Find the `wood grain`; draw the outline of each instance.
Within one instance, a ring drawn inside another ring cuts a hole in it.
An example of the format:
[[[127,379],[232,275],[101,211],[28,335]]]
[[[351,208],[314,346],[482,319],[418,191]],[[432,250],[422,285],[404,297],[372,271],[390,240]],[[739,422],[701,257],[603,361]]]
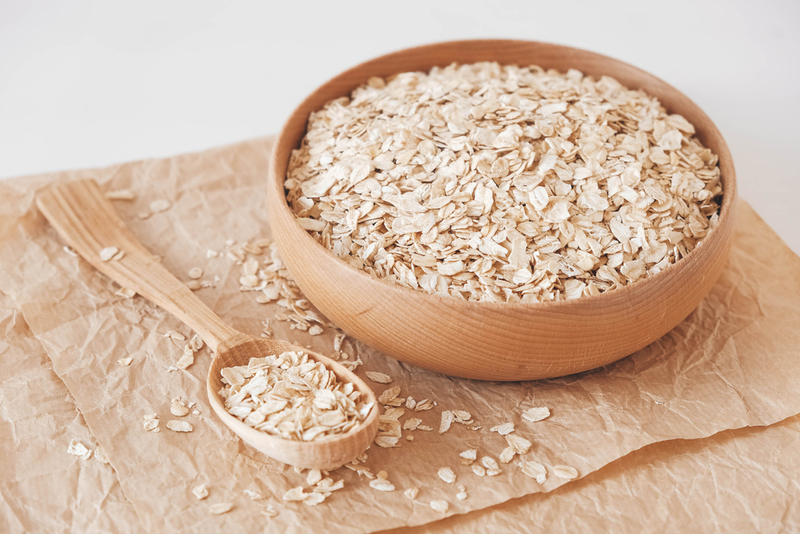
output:
[[[708,116],[687,97],[663,81],[631,65],[595,53],[557,45],[525,41],[483,40],[442,43],[404,50],[363,63],[333,78],[308,96],[290,116],[274,145],[267,185],[269,210],[273,232],[283,259],[299,286],[313,303],[347,333],[397,359],[451,375],[478,379],[507,381],[537,379],[566,375],[605,365],[637,351],[664,335],[690,314],[710,290],[724,268],[732,240],[736,208],[737,191],[733,161],[723,137]],[[641,89],[658,98],[670,113],[680,113],[696,127],[698,138],[718,155],[724,192],[719,223],[687,257],[656,275],[599,296],[553,303],[503,304],[464,301],[427,294],[384,282],[352,267],[318,244],[296,221],[285,199],[283,184],[291,151],[300,145],[309,114],[331,99],[346,95],[371,77],[448,65],[453,62],[468,63],[494,60],[504,64],[533,65],[565,71],[572,67],[594,76],[611,75],[628,88]]]
[[[212,407],[221,420],[247,443],[267,455],[285,463],[306,468],[333,469],[353,460],[367,449],[376,435],[379,421],[379,408],[374,393],[361,379],[333,360],[285,342],[254,337],[241,333],[225,323],[167,270],[160,263],[132,234],[94,180],[82,180],[50,187],[37,194],[37,205],[49,222],[76,252],[101,272],[124,287],[131,289],[168,311],[199,334],[216,355],[210,367],[207,382],[207,391]],[[247,364],[252,357],[265,357],[287,351],[307,352],[310,358],[320,361],[343,382],[352,382],[365,400],[375,405],[364,422],[346,433],[329,436],[309,442],[287,440],[255,430],[228,413],[218,392],[222,389],[221,368]],[[102,261],[99,251],[112,246],[126,252],[120,260]]]

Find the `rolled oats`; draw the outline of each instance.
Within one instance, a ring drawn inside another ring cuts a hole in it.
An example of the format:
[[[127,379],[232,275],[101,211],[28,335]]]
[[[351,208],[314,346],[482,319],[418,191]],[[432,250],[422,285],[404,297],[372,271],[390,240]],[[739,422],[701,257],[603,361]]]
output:
[[[545,407],[532,407],[522,413],[522,418],[528,421],[532,422],[536,422],[541,421],[547,418],[551,415],[549,408]]]
[[[171,420],[166,423],[166,427],[170,430],[181,433],[185,433],[190,432],[194,429],[190,422],[174,420]]]
[[[84,460],[88,460],[92,455],[92,450],[89,449],[79,441],[72,439],[68,447],[67,451],[68,453],[79,457]]]
[[[453,484],[456,480],[456,476],[452,469],[448,467],[443,467],[438,470],[438,475],[440,479],[449,484]]]
[[[377,478],[370,481],[369,486],[374,489],[385,492],[390,492],[395,490],[395,486],[392,483],[385,479]]]
[[[233,503],[217,503],[209,506],[209,513],[213,515],[221,515],[226,513],[230,511],[233,507]]]
[[[106,247],[101,250],[99,254],[101,260],[105,262],[113,259],[121,251],[117,247],[111,246],[110,247]]]
[[[286,439],[301,441],[309,441],[332,434],[345,433],[365,419],[372,407],[350,383],[343,383],[321,363],[309,358],[307,353],[290,351],[261,358],[252,358],[246,366],[229,367],[221,370],[222,380],[225,385],[220,392],[228,412],[257,430]],[[379,435],[375,442],[380,446],[396,446],[396,438]]]
[[[657,100],[642,91],[626,89],[610,76],[594,79],[572,69],[564,74],[535,67],[501,66],[495,62],[433,68],[429,73],[407,72],[355,89],[349,98],[335,99],[310,115],[305,138],[291,157],[285,183],[287,200],[301,225],[325,247],[356,268],[387,281],[416,290],[467,300],[497,302],[543,302],[597,295],[657,273],[689,253],[714,225],[722,192],[717,156],[699,142],[692,125],[679,115],[669,115]]]
[[[94,453],[96,460],[103,464],[108,464],[110,463],[109,459],[105,450],[102,446],[97,446]]]
[[[207,484],[200,484],[192,489],[192,493],[198,500],[202,500],[208,497],[209,494]]]
[[[540,485],[545,483],[546,479],[547,471],[544,465],[538,463],[533,461],[522,461],[520,464],[522,472],[526,475],[536,480]]]
[[[552,466],[553,473],[557,476],[564,479],[571,480],[578,478],[579,474],[577,470],[574,467],[563,465]]]
[[[162,212],[167,210],[171,207],[171,203],[164,199],[155,199],[149,203],[149,211],[153,214]]]
[[[413,487],[406,489],[404,492],[404,496],[411,500],[415,500],[417,497],[419,493],[419,488],[417,487]]]
[[[189,409],[183,401],[178,397],[171,399],[170,410],[171,414],[178,417],[182,417],[188,415]]]
[[[446,513],[449,509],[449,503],[444,500],[435,500],[431,501],[430,505],[433,510],[442,513]]]
[[[384,373],[371,371],[366,371],[365,373],[368,379],[373,382],[381,384],[388,384],[392,382],[392,377]]]

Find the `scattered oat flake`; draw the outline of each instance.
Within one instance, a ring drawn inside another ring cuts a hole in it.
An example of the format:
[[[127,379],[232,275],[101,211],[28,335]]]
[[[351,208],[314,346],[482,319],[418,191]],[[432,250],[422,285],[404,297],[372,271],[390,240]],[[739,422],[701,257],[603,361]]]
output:
[[[102,446],[97,446],[94,453],[96,460],[103,464],[108,464],[110,463],[109,459],[105,450]]]
[[[418,418],[409,418],[403,423],[402,430],[416,430],[418,426],[422,423],[422,420]]]
[[[432,409],[435,403],[430,399],[426,398],[417,402],[414,408],[415,411],[424,411]]]
[[[337,333],[334,338],[333,347],[335,352],[339,352],[341,349],[346,336],[342,333]]]
[[[401,386],[394,386],[383,391],[378,398],[378,402],[385,405],[396,399],[401,391]]]
[[[507,442],[510,447],[513,447],[517,454],[523,455],[528,452],[532,445],[531,441],[528,440],[520,436],[514,434],[510,434],[505,436]]]
[[[388,384],[392,382],[392,378],[388,375],[380,372],[366,371],[367,378],[373,382],[383,384]]]
[[[155,199],[149,203],[149,209],[151,213],[157,213],[162,212],[167,210],[171,207],[171,203],[164,199]]]
[[[273,505],[266,505],[265,507],[260,510],[260,513],[265,516],[269,518],[273,518],[280,514],[279,513],[275,508]]]
[[[144,430],[149,431],[157,431],[159,424],[158,414],[148,414],[143,416],[143,426]]]
[[[189,409],[183,401],[178,397],[171,399],[170,411],[172,415],[180,417],[186,416],[189,412]]]
[[[309,328],[308,333],[313,336],[317,336],[323,333],[323,331],[324,331],[322,327],[318,325],[314,325]]]
[[[466,500],[468,496],[466,492],[463,491],[456,494],[456,498],[459,500]]]
[[[74,439],[72,439],[68,447],[67,453],[80,457],[84,460],[88,460],[92,455],[92,450],[89,449],[80,442]]]
[[[541,421],[547,418],[551,415],[549,408],[545,407],[533,407],[523,412],[522,417],[524,419],[531,422],[536,422]]]
[[[203,269],[198,267],[192,267],[188,272],[188,274],[189,278],[194,279],[196,280],[201,278],[203,275]]]
[[[577,470],[574,467],[563,465],[552,466],[553,473],[560,478],[571,480],[578,478],[579,474]]]
[[[522,472],[526,475],[536,480],[540,485],[545,483],[546,479],[547,471],[544,465],[538,463],[533,461],[522,461],[520,464]]]
[[[115,255],[119,253],[119,248],[112,246],[106,247],[101,250],[99,254],[101,261],[108,261],[112,259]]]
[[[68,246],[64,245],[66,246],[63,246],[63,250],[68,254],[74,257],[79,257],[79,256],[73,249]]]
[[[174,420],[171,420],[166,423],[166,427],[171,430],[175,432],[179,432],[183,433],[190,432],[194,429],[190,422]]]
[[[437,433],[442,434],[448,431],[453,421],[454,417],[453,412],[448,410],[444,410],[441,415],[440,427]]]
[[[184,370],[191,366],[194,362],[195,356],[194,358],[194,353],[189,347],[189,350],[184,350],[182,355],[180,359],[176,362],[175,367],[179,369],[183,369]]]
[[[131,357],[125,357],[127,358],[122,358],[117,360],[117,364],[122,367],[126,367],[131,365],[133,358]]]
[[[196,291],[202,288],[203,286],[201,282],[197,280],[188,280],[185,285],[192,291]]]
[[[318,469],[311,469],[307,476],[307,484],[312,486],[315,485],[322,480],[322,472]]]
[[[470,467],[475,475],[482,477],[486,475],[486,469],[478,464],[474,464]]]
[[[248,489],[245,489],[243,492],[244,495],[248,497],[252,500],[261,500],[264,498],[263,495],[256,491]]]
[[[456,476],[452,469],[448,467],[443,467],[438,470],[438,475],[440,479],[449,484],[453,484],[456,480]]]
[[[466,411],[462,410],[453,410],[454,420],[456,422],[466,424],[471,422],[472,417],[470,413]]]
[[[486,456],[485,456],[481,458],[481,462],[485,468],[490,469],[498,469],[499,467],[497,461],[490,457]]]
[[[137,294],[134,290],[127,288],[122,287],[124,288],[121,288],[115,292],[116,295],[121,296],[125,298],[132,298]]]
[[[514,432],[515,426],[513,422],[508,422],[500,425],[496,425],[489,430],[492,432],[496,432],[503,436],[505,436],[513,432]]]
[[[459,455],[460,457],[464,459],[473,461],[477,459],[477,450],[475,449],[471,449],[463,451]]]
[[[168,332],[164,334],[164,337],[168,337],[175,341],[185,341],[186,337],[182,334],[178,332],[171,330],[168,331]]]
[[[442,513],[446,513],[449,509],[449,503],[444,500],[435,500],[431,501],[430,505],[433,510]]]
[[[217,503],[209,506],[209,513],[213,515],[221,515],[226,513],[230,511],[233,507],[233,503]]]
[[[514,457],[517,453],[514,447],[509,446],[502,451],[498,457],[499,462],[506,464],[510,462]]]
[[[301,501],[307,498],[309,494],[304,493],[302,486],[298,486],[287,491],[283,496],[283,501]]]
[[[419,488],[417,487],[409,487],[411,488],[407,488],[404,492],[404,496],[409,499],[414,501],[417,497],[419,493]]]
[[[320,493],[311,493],[303,500],[304,504],[311,506],[316,506],[322,502],[327,498],[326,494]]]
[[[377,478],[370,481],[369,486],[374,489],[385,492],[390,492],[395,490],[395,486],[387,480],[381,478]]]
[[[377,435],[374,441],[375,444],[382,448],[394,448],[398,446],[398,442],[399,438],[394,436]]]
[[[209,494],[207,484],[200,484],[192,489],[192,493],[198,500],[202,500],[208,497]]]

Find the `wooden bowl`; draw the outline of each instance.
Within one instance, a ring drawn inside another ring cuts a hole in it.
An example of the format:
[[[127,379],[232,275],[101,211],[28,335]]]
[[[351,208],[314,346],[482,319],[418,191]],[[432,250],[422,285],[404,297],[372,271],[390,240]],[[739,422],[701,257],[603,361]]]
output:
[[[477,40],[434,44],[400,51],[365,62],[331,79],[306,98],[291,115],[275,141],[269,170],[268,204],[273,234],[287,267],[309,300],[348,334],[396,359],[450,375],[485,380],[514,381],[555,377],[592,369],[615,361],[641,349],[671,330],[694,310],[714,285],[725,265],[733,235],[737,193],[734,166],[726,142],[708,116],[685,95],[658,78],[628,64],[592,52],[546,43],[503,40]],[[565,71],[571,67],[593,76],[610,75],[629,88],[641,89],[658,98],[670,113],[680,113],[695,126],[699,140],[718,155],[724,194],[718,223],[689,255],[655,275],[597,296],[550,303],[504,304],[465,301],[423,293],[386,282],[353,268],[326,249],[300,227],[287,204],[283,186],[290,154],[301,143],[309,114],[332,99],[346,95],[373,76],[383,76],[406,71],[427,71],[435,66],[493,60],[504,64],[533,65]]]

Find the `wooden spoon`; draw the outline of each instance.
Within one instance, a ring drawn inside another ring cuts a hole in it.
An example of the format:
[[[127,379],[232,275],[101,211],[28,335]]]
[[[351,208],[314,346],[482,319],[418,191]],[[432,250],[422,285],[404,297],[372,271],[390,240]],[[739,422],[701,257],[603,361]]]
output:
[[[212,407],[222,421],[247,443],[265,454],[282,462],[305,468],[332,469],[347,463],[365,451],[372,442],[377,432],[379,409],[373,392],[360,378],[333,360],[285,342],[254,337],[240,332],[226,324],[178,280],[161,265],[159,260],[140,243],[126,226],[93,179],[48,187],[37,195],[37,205],[46,218],[71,247],[94,267],[124,287],[132,290],[171,313],[197,333],[216,355],[210,367],[207,382],[208,397]],[[353,383],[364,399],[373,406],[363,422],[344,434],[332,435],[308,442],[288,440],[255,430],[227,412],[219,392],[222,386],[220,370],[226,367],[247,364],[251,358],[279,354],[286,351],[301,351],[325,365],[340,381]],[[125,253],[121,258],[102,261],[100,251],[113,246]]]

